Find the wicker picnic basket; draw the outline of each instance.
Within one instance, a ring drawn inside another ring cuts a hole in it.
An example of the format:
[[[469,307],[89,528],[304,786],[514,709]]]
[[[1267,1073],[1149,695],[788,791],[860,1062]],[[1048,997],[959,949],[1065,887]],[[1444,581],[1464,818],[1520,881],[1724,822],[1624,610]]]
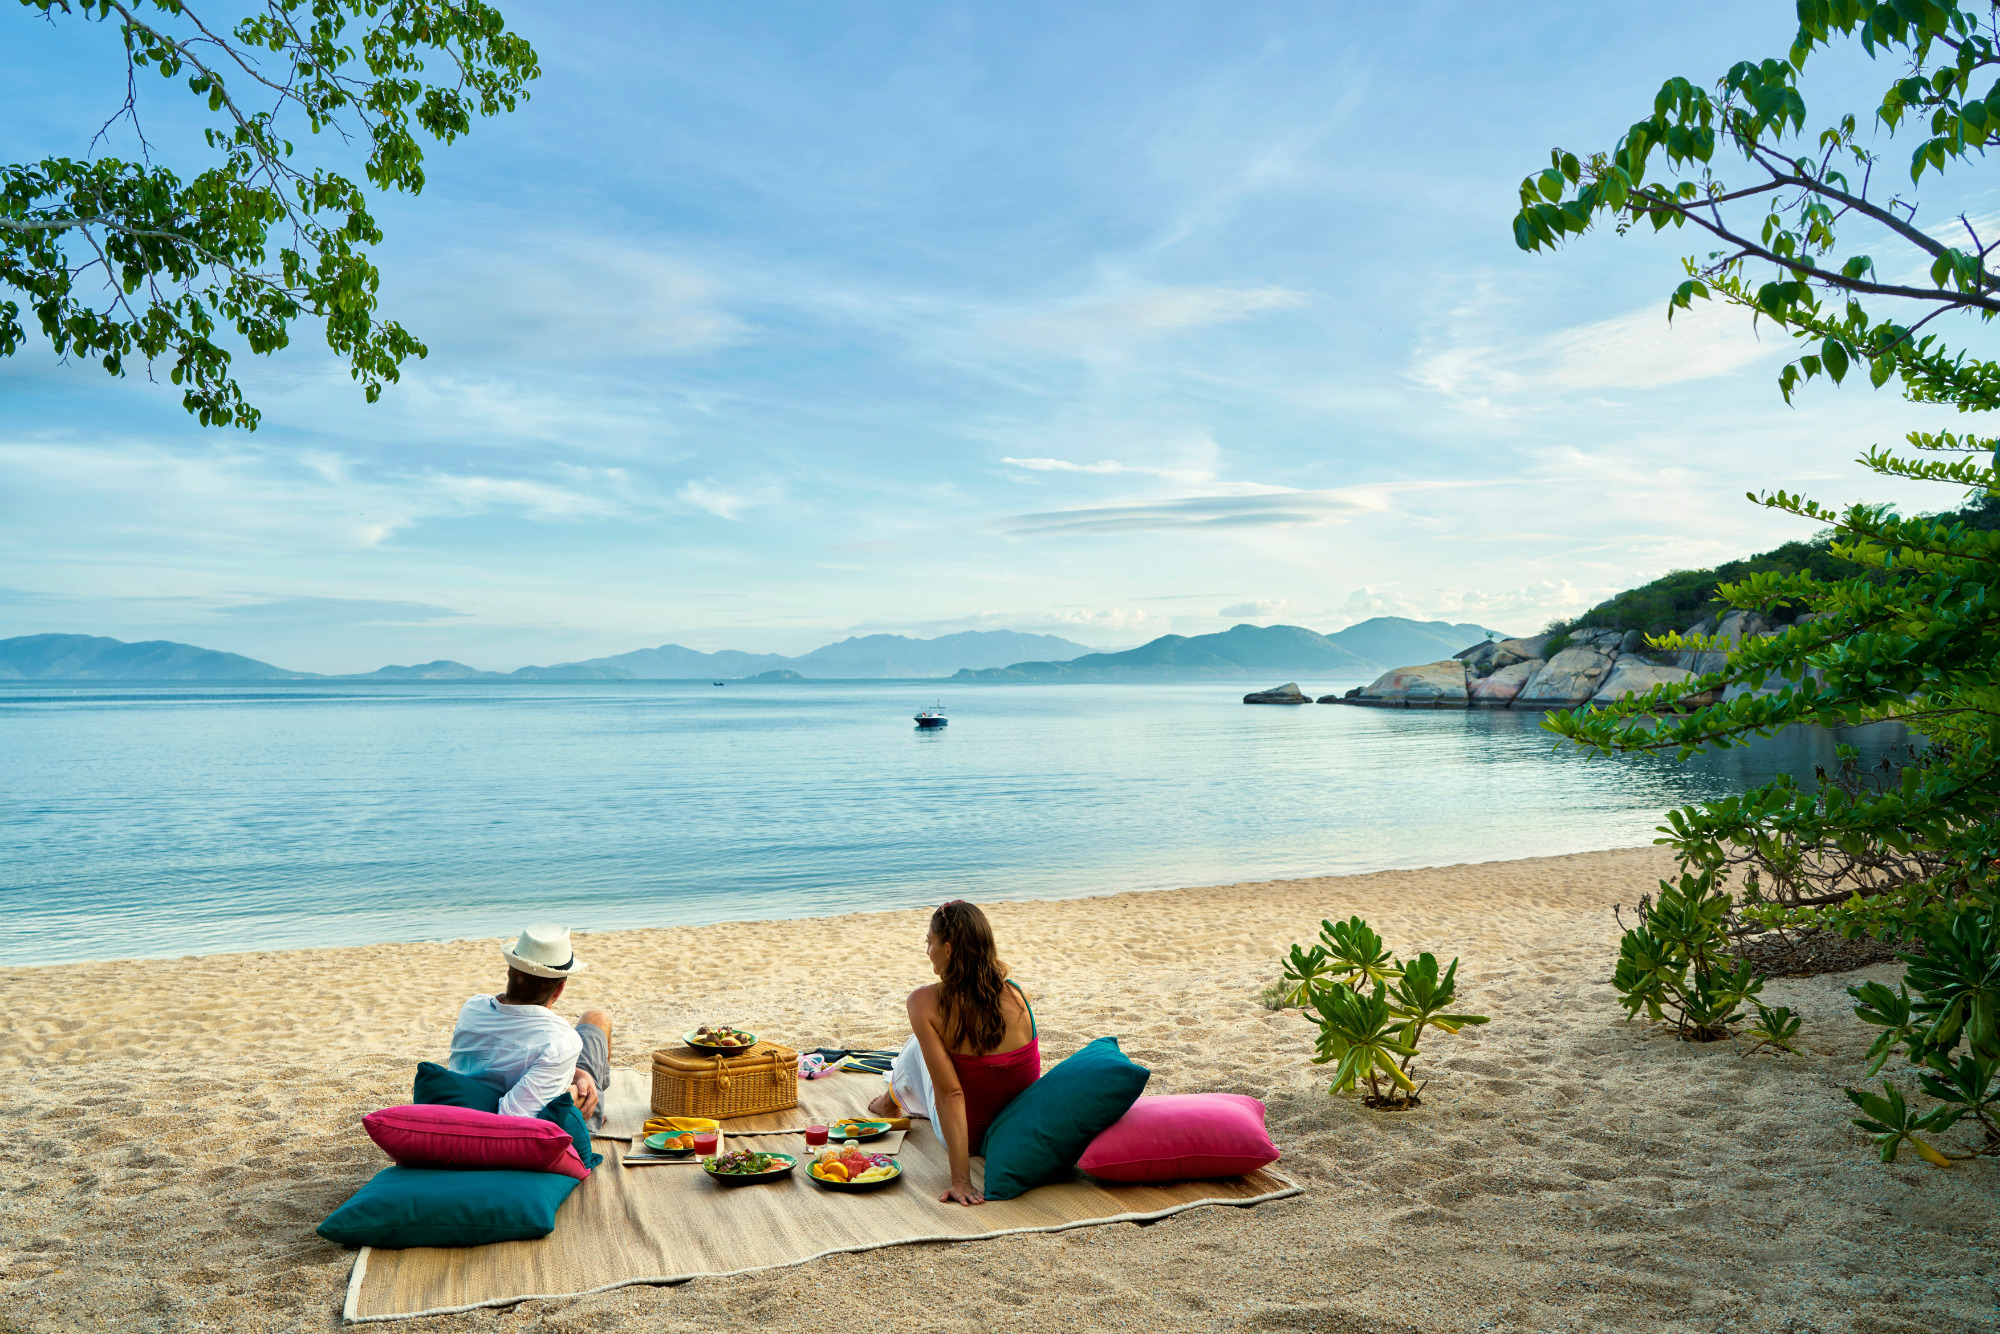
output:
[[[760,1042],[743,1054],[725,1057],[682,1046],[657,1049],[653,1055],[651,1105],[654,1115],[700,1117],[723,1120],[784,1110],[798,1105],[798,1052],[775,1043]]]

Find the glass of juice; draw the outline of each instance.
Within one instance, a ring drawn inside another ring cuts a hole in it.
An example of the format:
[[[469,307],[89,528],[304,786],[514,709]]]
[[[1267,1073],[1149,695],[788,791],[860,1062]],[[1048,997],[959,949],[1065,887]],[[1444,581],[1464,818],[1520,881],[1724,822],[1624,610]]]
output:
[[[694,1154],[699,1157],[713,1157],[718,1153],[719,1133],[715,1131],[704,1131],[695,1133],[694,1142]]]
[[[828,1140],[828,1127],[823,1124],[811,1124],[806,1127],[805,1134],[805,1142],[808,1148],[818,1148],[824,1146]]]

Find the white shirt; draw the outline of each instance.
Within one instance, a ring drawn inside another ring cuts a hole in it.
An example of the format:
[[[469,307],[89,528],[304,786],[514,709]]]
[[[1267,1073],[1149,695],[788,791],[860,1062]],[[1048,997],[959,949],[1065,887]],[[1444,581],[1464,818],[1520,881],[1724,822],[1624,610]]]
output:
[[[570,1089],[583,1043],[574,1028],[545,1006],[502,1004],[491,994],[473,995],[462,1007],[452,1038],[448,1069],[478,1079],[504,1092],[498,1110],[503,1115],[535,1117],[550,1100]]]

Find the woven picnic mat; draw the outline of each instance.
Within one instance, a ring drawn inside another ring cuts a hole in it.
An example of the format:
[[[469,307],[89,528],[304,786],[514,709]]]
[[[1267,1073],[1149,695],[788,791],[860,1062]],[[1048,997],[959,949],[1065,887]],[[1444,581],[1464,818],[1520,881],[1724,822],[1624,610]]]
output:
[[[607,1138],[629,1141],[638,1136],[645,1120],[651,1116],[650,1098],[651,1088],[649,1075],[638,1070],[621,1068],[612,1071],[610,1084],[601,1096],[598,1114],[590,1128],[593,1139]]]
[[[463,1248],[362,1249],[353,1265],[343,1315],[350,1322],[394,1320],[594,1292],[634,1284],[660,1284],[799,1264],[822,1256],[918,1242],[974,1241],[1007,1235],[1158,1218],[1206,1204],[1252,1205],[1301,1193],[1299,1187],[1268,1169],[1239,1178],[1160,1185],[1112,1185],[1083,1178],[1034,1189],[1021,1197],[970,1208],[937,1200],[951,1180],[944,1147],[927,1123],[918,1120],[898,1157],[905,1179],[870,1194],[823,1191],[800,1170],[776,1183],[720,1188],[696,1167],[619,1167],[628,1148],[610,1140],[599,1144],[606,1161],[563,1203],[554,1233],[545,1239]],[[724,1123],[723,1132],[781,1128],[809,1119],[859,1114],[883,1084],[879,1077],[845,1074],[801,1084],[801,1108]],[[744,1141],[761,1149],[802,1153],[804,1145],[770,1137]],[[983,1160],[973,1159],[974,1181],[983,1181]]]

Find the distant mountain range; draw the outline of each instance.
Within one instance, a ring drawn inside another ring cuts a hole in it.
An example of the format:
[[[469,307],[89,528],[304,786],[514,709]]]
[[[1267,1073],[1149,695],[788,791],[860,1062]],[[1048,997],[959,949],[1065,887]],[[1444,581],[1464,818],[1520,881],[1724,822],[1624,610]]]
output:
[[[1055,636],[1002,630],[958,633],[927,640],[884,634],[850,638],[797,657],[729,651],[706,653],[671,645],[566,664],[525,667],[510,673],[487,672],[448,659],[334,677],[287,669],[240,655],[167,641],[131,643],[91,635],[42,634],[0,640],[0,680],[90,681],[141,680],[577,680],[744,678],[799,679],[946,677],[959,668],[993,666],[1031,655],[1071,657],[1091,652],[1090,647]]]
[[[1091,681],[1262,677],[1274,674],[1296,674],[1326,678],[1360,678],[1376,676],[1393,664],[1440,660],[1489,636],[1506,637],[1477,625],[1378,617],[1327,636],[1296,626],[1237,625],[1228,631],[1193,637],[1166,635],[1133,649],[1115,653],[1094,653],[1063,661],[1026,661],[999,668],[961,670],[952,679]]]
[[[763,680],[925,678],[1077,681],[1243,677],[1287,672],[1318,677],[1373,676],[1396,664],[1439,660],[1489,635],[1507,637],[1478,625],[1377,617],[1326,637],[1300,627],[1239,625],[1223,633],[1192,637],[1169,635],[1124,652],[1100,653],[1057,636],[1008,631],[963,632],[927,640],[884,634],[850,638],[797,657],[729,651],[705,653],[671,644],[605,657],[498,674],[446,660],[338,676],[290,670],[240,655],[169,641],[125,642],[93,635],[39,634],[0,640],[0,681],[503,680],[750,679]]]
[[[657,679],[741,678],[786,669],[809,679],[868,679],[948,676],[962,668],[986,668],[1033,657],[1071,658],[1093,652],[1088,646],[1051,635],[998,630],[958,633],[927,640],[887,634],[852,637],[797,657],[726,650],[709,654],[671,644],[546,668],[528,668],[524,672],[568,672],[578,668],[597,668],[636,678]]]

